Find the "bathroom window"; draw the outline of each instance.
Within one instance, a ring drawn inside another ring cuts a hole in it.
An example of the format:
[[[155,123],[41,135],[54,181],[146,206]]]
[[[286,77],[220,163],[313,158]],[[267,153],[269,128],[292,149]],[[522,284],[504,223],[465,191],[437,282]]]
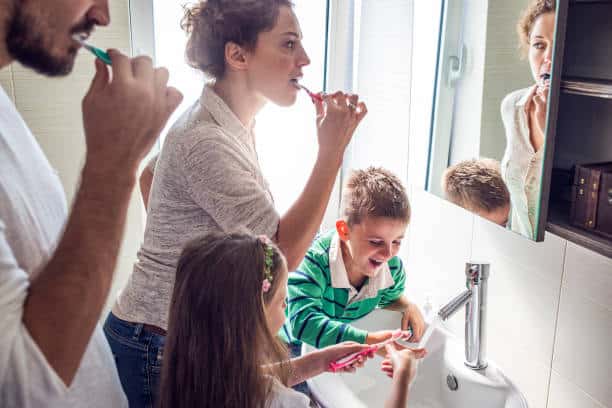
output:
[[[403,0],[357,0],[349,2],[339,0],[335,2],[338,6],[331,18],[337,28],[350,27],[353,32],[344,34],[340,33],[330,41],[338,41],[337,50],[343,46],[351,48],[335,55],[340,55],[344,61],[330,61],[331,66],[340,67],[334,71],[336,76],[341,76],[345,78],[333,78],[338,85],[345,85],[346,89],[358,94],[368,105],[368,114],[357,130],[346,154],[343,169],[345,175],[350,169],[366,167],[372,165],[385,167],[399,176],[403,181],[407,183],[408,159],[408,137],[410,129],[409,116],[411,98],[412,48],[414,2]]]

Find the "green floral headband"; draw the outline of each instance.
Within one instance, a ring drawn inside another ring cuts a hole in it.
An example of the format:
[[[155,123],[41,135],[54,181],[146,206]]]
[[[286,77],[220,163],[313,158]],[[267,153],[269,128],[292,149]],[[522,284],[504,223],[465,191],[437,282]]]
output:
[[[273,278],[272,274],[273,260],[274,250],[268,237],[264,235],[260,235],[258,239],[262,242],[264,249],[264,268],[263,270],[264,274],[264,278],[262,282],[262,292],[264,293],[268,292],[271,286]]]

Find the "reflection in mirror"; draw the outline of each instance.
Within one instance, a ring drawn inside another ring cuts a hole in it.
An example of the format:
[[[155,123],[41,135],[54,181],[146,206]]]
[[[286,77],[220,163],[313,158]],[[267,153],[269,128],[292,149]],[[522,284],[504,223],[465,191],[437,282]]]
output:
[[[541,196],[540,192],[547,124],[547,114],[555,31],[556,9],[554,0],[511,0],[479,1],[458,0],[444,2],[442,16],[427,179],[427,190],[485,218],[531,239],[543,239],[543,232],[538,229]]]

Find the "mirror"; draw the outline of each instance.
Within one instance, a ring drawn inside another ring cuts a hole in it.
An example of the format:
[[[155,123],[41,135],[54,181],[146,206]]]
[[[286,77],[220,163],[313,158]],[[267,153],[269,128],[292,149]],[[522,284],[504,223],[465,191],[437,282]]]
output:
[[[540,220],[541,192],[547,125],[547,114],[550,103],[549,93],[553,63],[556,15],[555,0],[445,0],[442,6],[441,21],[426,186],[428,191],[512,231],[534,240],[543,240],[545,220]]]

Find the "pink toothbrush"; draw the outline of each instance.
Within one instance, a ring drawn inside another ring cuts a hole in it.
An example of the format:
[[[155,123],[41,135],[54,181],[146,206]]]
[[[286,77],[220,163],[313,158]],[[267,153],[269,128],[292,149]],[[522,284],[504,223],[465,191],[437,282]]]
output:
[[[386,345],[398,340],[404,336],[401,330],[397,330],[390,338],[380,343],[374,344],[363,350],[359,352],[353,353],[343,358],[329,364],[329,371],[336,372],[347,366],[348,366],[355,362],[359,357],[368,355],[377,351],[382,348]]]
[[[296,81],[295,83],[298,88],[300,88],[306,92],[310,97],[313,103],[317,101],[319,102],[323,102],[323,96],[319,93],[314,93],[304,86]]]

